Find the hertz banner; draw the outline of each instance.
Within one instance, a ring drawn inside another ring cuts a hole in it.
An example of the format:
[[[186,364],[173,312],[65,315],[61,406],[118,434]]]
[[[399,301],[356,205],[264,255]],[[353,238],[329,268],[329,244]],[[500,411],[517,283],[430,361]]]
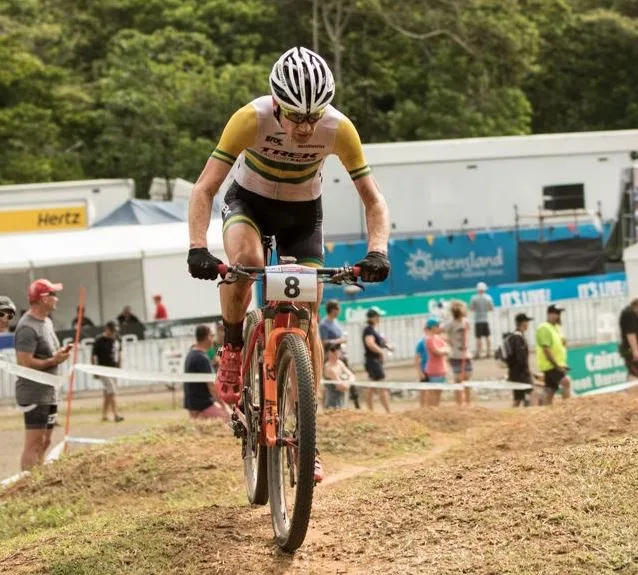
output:
[[[15,209],[0,210],[0,233],[52,231],[87,228],[87,214],[86,205],[82,203],[53,206],[46,206]]]

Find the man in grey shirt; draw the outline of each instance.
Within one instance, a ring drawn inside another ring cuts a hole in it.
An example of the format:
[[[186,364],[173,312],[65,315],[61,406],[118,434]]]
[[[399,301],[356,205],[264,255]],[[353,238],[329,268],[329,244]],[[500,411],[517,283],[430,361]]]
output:
[[[487,285],[483,282],[477,283],[477,294],[471,299],[470,308],[474,313],[474,330],[476,341],[476,346],[475,359],[479,359],[482,349],[482,339],[486,338],[486,357],[491,357],[491,336],[488,315],[494,308],[493,299],[486,293]]]
[[[58,300],[57,293],[63,288],[62,284],[55,284],[45,279],[40,279],[31,283],[28,291],[29,309],[18,322],[15,334],[15,345],[18,365],[28,368],[57,375],[59,365],[68,359],[71,345],[61,348],[49,315],[56,309]],[[32,381],[20,376],[16,383],[16,401],[24,413],[26,430],[25,445],[21,460],[21,470],[28,470],[43,463],[45,453],[51,442],[52,431],[57,417],[57,390],[52,386]]]

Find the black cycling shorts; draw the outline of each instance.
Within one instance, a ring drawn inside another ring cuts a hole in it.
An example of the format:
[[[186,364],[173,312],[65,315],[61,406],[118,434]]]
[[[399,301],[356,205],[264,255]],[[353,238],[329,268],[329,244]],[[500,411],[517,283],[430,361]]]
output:
[[[237,182],[233,182],[225,195],[225,204],[222,210],[223,230],[236,223],[245,223],[252,226],[260,236],[275,236],[278,256],[295,257],[299,264],[322,266],[324,261],[323,246],[323,216],[321,198],[309,201],[294,202],[269,199],[251,192],[240,186]]]
[[[51,429],[54,427],[57,420],[57,405],[47,405],[33,404],[26,406],[20,406],[20,408],[24,413],[25,425],[26,429]]]

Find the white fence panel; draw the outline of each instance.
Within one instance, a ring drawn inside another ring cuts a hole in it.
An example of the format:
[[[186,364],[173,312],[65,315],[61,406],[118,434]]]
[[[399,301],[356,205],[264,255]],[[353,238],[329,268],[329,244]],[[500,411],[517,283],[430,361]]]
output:
[[[122,368],[137,371],[182,373],[183,361],[193,341],[192,337],[145,340],[140,341],[126,336],[122,346]],[[603,316],[618,318],[621,310],[627,303],[627,297],[608,297],[588,300],[570,300],[554,302],[567,310],[563,315],[563,327],[569,346],[576,346],[596,342],[598,329],[603,322],[599,321]],[[381,319],[379,330],[396,348],[387,361],[408,360],[414,357],[416,343],[423,336],[423,327],[430,314],[425,314]],[[497,308],[490,316],[493,350],[501,342],[502,334],[513,329],[515,315],[523,310],[534,318],[528,339],[533,342],[534,326],[544,321],[546,314],[546,304],[514,308]],[[364,349],[361,335],[366,322],[350,322],[344,326],[348,337],[346,349],[351,365],[363,364]],[[74,389],[81,391],[102,389],[101,382],[89,374],[77,373]],[[0,400],[13,399],[15,379],[0,370]],[[92,339],[81,341],[78,358],[78,363],[90,363]],[[138,381],[119,380],[119,386],[124,387],[139,385]],[[15,362],[15,354],[10,350],[4,350],[5,358]],[[475,348],[473,332],[470,337],[471,349]],[[68,366],[64,365],[62,373],[68,373]]]

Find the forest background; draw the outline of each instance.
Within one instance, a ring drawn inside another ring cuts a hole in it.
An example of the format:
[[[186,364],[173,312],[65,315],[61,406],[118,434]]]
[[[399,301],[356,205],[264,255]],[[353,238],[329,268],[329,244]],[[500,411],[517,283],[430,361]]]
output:
[[[638,127],[638,0],[19,0],[0,0],[0,184],[100,178],[134,177],[139,196],[144,196],[153,177],[196,179],[231,113],[253,98],[268,92],[268,74],[276,58],[290,46],[304,45],[321,53],[332,67],[338,84],[335,104],[355,122],[364,143],[542,133],[626,129]]]

